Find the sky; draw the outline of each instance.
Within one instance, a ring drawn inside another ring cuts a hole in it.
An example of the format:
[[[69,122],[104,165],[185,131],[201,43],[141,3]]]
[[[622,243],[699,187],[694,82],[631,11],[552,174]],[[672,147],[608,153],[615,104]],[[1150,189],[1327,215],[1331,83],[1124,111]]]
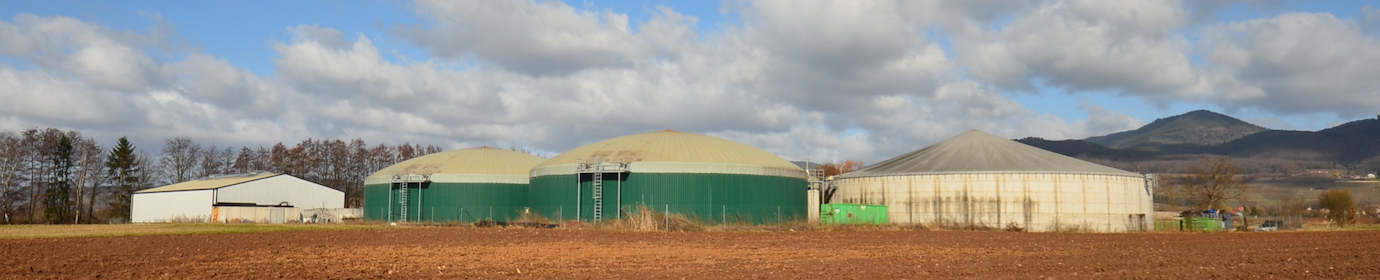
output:
[[[1316,130],[1380,115],[1380,13],[1370,1],[1132,0],[1005,1],[1001,0],[873,1],[427,1],[0,1],[0,132],[52,127],[76,130],[107,144],[124,135],[143,149],[157,151],[164,139],[187,136],[204,145],[259,147],[308,139],[363,139],[371,143],[422,143],[453,149],[482,146],[523,148],[549,155],[617,136],[671,129],[717,136],[758,147],[791,160],[876,162],[975,129],[1008,138],[1079,139],[1138,128],[1160,118],[1205,108],[1273,129]]]

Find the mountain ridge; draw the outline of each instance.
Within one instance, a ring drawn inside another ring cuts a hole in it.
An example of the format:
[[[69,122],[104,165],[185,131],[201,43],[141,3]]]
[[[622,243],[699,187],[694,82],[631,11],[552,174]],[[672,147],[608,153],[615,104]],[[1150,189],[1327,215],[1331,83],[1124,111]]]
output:
[[[1357,120],[1317,131],[1300,131],[1268,129],[1204,109],[1183,114],[1159,119],[1138,129],[1082,139],[1052,141],[1033,137],[1022,138],[1017,141],[1061,154],[1098,162],[1125,169],[1129,167],[1138,168],[1156,162],[1177,162],[1172,164],[1160,164],[1169,169],[1180,169],[1186,160],[1209,156],[1226,156],[1254,162],[1261,169],[1279,171],[1285,169],[1340,167],[1344,169],[1360,169],[1370,173],[1380,171],[1380,117]],[[1182,170],[1157,170],[1154,172],[1176,172]],[[1168,137],[1157,133],[1171,133]]]
[[[1178,115],[1157,119],[1151,123],[1134,130],[1119,132],[1103,136],[1091,137],[1083,140],[1111,148],[1120,149],[1131,148],[1152,151],[1159,151],[1163,148],[1186,144],[1204,146],[1226,143],[1268,129],[1222,114],[1206,110],[1197,110]]]

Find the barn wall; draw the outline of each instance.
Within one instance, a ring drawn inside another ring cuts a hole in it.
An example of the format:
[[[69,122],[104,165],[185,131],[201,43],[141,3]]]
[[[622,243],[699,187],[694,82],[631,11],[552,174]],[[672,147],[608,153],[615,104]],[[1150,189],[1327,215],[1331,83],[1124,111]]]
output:
[[[996,229],[1017,227],[1032,231],[1077,231],[1112,232],[1143,231],[1149,229],[1152,221],[1150,196],[1144,177],[1111,175],[1038,173],[957,173],[949,174],[899,175],[840,179],[832,182],[838,189],[830,203],[884,204],[889,206],[890,221],[894,224]]]
[[[197,190],[193,191],[160,192],[152,193],[139,193],[132,195],[131,222],[138,223],[163,222],[198,221],[208,221],[211,217],[213,198],[213,190]]]
[[[251,207],[229,206],[213,207],[213,221],[223,223],[294,223],[301,222],[302,217],[300,209],[295,207]]]
[[[221,188],[216,191],[216,203],[252,203],[258,205],[276,205],[285,201],[293,206],[304,209],[323,208],[344,208],[344,193],[324,186],[290,176],[277,176]]]

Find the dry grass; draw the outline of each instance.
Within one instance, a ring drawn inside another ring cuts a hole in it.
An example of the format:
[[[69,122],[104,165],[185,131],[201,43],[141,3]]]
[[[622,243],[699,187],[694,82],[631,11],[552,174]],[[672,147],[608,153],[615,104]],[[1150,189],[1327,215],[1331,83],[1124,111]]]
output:
[[[668,214],[658,213],[645,206],[640,205],[633,209],[623,213],[623,218],[600,223],[594,226],[598,229],[622,230],[635,231],[678,231],[683,232],[704,231],[706,227],[697,222],[687,218],[679,214]]]
[[[528,223],[551,224],[554,222],[550,219],[538,214],[530,212],[519,211],[519,217],[511,222]]]
[[[166,224],[125,224],[103,225],[0,225],[0,239],[17,239],[114,236],[168,235],[234,233],[284,231],[313,230],[338,230],[368,228],[377,228],[381,225],[306,224],[231,224],[209,223],[170,223]]]

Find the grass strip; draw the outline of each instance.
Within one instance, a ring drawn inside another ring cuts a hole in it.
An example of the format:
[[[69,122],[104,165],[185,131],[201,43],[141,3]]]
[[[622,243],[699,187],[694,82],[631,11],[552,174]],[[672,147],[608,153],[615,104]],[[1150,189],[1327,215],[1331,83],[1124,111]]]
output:
[[[343,230],[373,228],[380,228],[382,225],[326,224],[232,224],[210,223],[170,223],[168,224],[125,224],[103,225],[0,225],[0,239],[26,239],[49,238],[84,237],[163,235],[211,234],[291,231],[330,230]]]

